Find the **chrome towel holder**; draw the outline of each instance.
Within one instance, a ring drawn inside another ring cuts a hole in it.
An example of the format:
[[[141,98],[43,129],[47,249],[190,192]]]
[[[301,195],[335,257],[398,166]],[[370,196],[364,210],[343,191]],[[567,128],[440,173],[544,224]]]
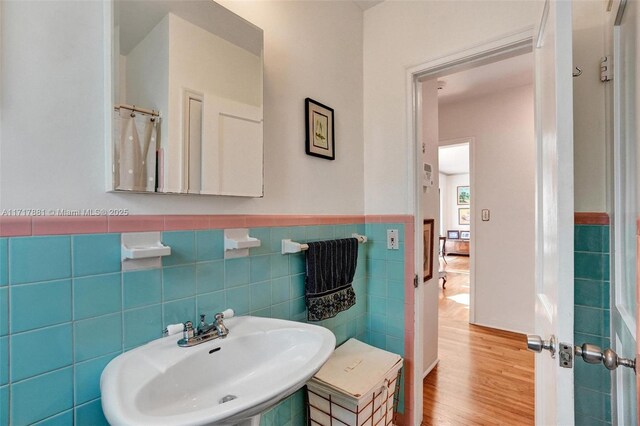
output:
[[[308,250],[308,244],[295,242],[290,239],[282,239],[282,254],[287,254],[296,253]],[[355,233],[353,233],[351,238],[356,238],[361,245],[365,243],[369,240],[366,236]]]

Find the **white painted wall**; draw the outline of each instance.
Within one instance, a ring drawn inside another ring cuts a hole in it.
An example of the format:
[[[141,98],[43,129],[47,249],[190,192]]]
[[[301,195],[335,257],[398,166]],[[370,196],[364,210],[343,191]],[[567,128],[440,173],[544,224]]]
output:
[[[364,12],[364,97],[365,181],[365,211],[372,214],[399,213],[413,213],[409,205],[408,164],[409,153],[408,149],[407,116],[406,69],[435,58],[477,45],[535,25],[539,17],[543,1],[386,1]]]
[[[457,204],[457,186],[469,186],[469,174],[456,174],[447,176],[447,187],[444,193],[444,218],[443,216],[445,235],[447,230],[470,230],[470,225],[460,225],[458,222],[458,208],[470,208],[471,204],[462,206]],[[474,198],[474,192],[471,188],[471,201],[473,204]]]
[[[263,174],[261,149],[257,147],[262,137],[262,124],[256,123],[263,119],[262,57],[209,32],[174,14],[167,14],[169,31],[168,80],[162,88],[167,94],[167,107],[164,111],[162,144],[165,150],[164,187],[167,192],[182,192],[186,190],[184,163],[184,99],[186,90],[201,95],[203,100],[202,157],[202,192],[213,194],[233,193],[238,194],[258,194],[262,192],[262,178]],[[250,132],[240,132],[239,143],[223,145],[225,132],[232,124],[242,123]],[[220,117],[220,112],[247,119],[247,121]],[[229,161],[229,156],[238,151],[239,161]],[[222,181],[226,181],[228,185],[222,185]],[[231,190],[235,183],[236,191]],[[223,159],[228,160],[225,165]]]
[[[600,58],[613,51],[605,52],[604,24],[607,15],[615,14],[616,8],[611,12],[606,12],[607,2],[591,1],[573,1],[573,64],[580,67],[583,72],[582,76],[573,79],[574,106],[574,172],[575,210],[579,212],[609,212],[610,199],[607,195],[608,181],[608,172],[607,168],[610,163],[606,142],[605,88],[607,83],[600,82]]]
[[[170,83],[176,87],[170,87],[170,97],[176,97],[171,100],[179,104],[180,96],[172,92],[179,92],[180,86],[234,100],[241,103],[256,106],[261,106],[263,101],[262,90],[262,57],[240,47],[189,22],[174,14],[170,14]]]
[[[476,209],[472,237],[475,241],[475,315],[476,323],[496,328],[522,332],[532,332],[534,317],[534,273],[535,158],[533,86],[524,86],[469,100],[440,106],[439,115],[440,140],[475,136],[474,155],[474,181],[472,191],[472,201]],[[491,221],[482,222],[480,216],[481,209],[490,209]]]
[[[124,99],[120,99],[115,103],[122,103],[160,111],[165,115],[168,110],[168,94],[170,55],[170,15],[166,15],[126,56],[118,55],[119,58],[123,58],[122,62],[125,66],[124,93]],[[166,123],[163,123],[162,135],[166,133]]]
[[[363,23],[362,13],[355,3],[339,1],[297,2],[275,1],[221,2],[225,6],[265,30],[265,196],[261,200],[213,196],[112,194],[104,192],[105,161],[104,118],[107,106],[104,95],[106,70],[103,3],[67,1],[35,2],[4,2],[1,20],[2,41],[1,64],[2,118],[0,140],[0,208],[129,208],[131,213],[178,214],[264,213],[363,214]],[[336,115],[336,161],[329,161],[305,155],[304,100],[308,96],[334,108]]]
[[[440,220],[438,229],[439,229],[440,236],[445,236],[447,223],[446,216],[446,206],[445,208],[446,201],[446,197],[449,185],[448,184],[448,176],[442,173],[439,173],[439,192],[440,190],[439,198],[440,204],[439,208],[440,216],[439,215]]]

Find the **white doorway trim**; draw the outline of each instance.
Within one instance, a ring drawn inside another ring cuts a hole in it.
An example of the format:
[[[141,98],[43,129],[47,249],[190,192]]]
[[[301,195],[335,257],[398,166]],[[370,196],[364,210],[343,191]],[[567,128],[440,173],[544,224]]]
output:
[[[449,74],[454,71],[459,71],[521,54],[532,50],[535,36],[535,29],[531,26],[518,31],[480,43],[447,55],[429,59],[418,65],[406,68],[406,95],[408,159],[408,203],[407,210],[414,213],[414,262],[418,283],[423,283],[422,259],[423,255],[422,241],[423,217],[422,207],[420,202],[422,194],[422,178],[419,172],[422,164],[420,136],[422,119],[421,112],[420,80],[424,78],[434,78],[443,73]],[[414,355],[412,412],[414,416],[413,425],[421,425],[423,408],[423,390],[422,386],[424,358],[422,349],[424,329],[422,322],[424,315],[423,303],[424,285],[418,285],[414,299]],[[430,362],[435,366],[437,359]],[[434,345],[438,344],[436,337]]]
[[[477,201],[472,201],[470,205],[470,214],[471,218],[470,226],[471,238],[469,242],[469,323],[476,324],[475,315],[475,297],[476,293],[475,272],[476,271],[475,260],[476,238],[474,237],[476,224],[474,219],[478,217],[476,208],[478,204]],[[462,145],[469,145],[469,183],[473,200],[475,200],[473,195],[474,191],[475,177],[475,137],[460,138],[444,140],[439,140],[439,147],[450,147]]]

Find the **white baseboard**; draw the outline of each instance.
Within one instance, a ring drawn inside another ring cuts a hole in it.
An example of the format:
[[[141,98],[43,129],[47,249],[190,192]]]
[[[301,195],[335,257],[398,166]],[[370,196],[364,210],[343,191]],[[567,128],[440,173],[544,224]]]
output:
[[[425,371],[423,375],[423,380],[433,369],[438,364],[439,360],[440,359],[436,359]]]
[[[503,325],[498,326],[494,324],[490,324],[477,321],[473,322],[470,321],[469,324],[480,326],[487,328],[490,328],[502,331],[505,331],[520,334],[524,334],[524,335],[533,333],[533,331],[527,332],[520,329],[514,328],[512,328],[508,326],[501,326]]]

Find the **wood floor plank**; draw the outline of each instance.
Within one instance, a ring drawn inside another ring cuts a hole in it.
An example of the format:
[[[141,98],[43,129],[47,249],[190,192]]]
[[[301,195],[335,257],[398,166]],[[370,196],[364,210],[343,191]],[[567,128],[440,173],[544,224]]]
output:
[[[448,277],[445,290],[441,290],[439,305],[439,364],[423,381],[424,397],[423,425],[453,426],[462,425],[534,425],[534,358],[532,353],[526,351],[526,338],[521,334],[468,324],[468,306],[464,303],[469,292],[468,256],[447,256],[448,263],[445,267]]]

